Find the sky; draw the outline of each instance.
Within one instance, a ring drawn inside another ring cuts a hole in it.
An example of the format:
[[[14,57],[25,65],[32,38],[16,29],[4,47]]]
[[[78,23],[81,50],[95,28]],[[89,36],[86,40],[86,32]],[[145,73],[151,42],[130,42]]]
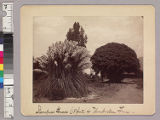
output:
[[[69,29],[73,27],[74,22],[79,22],[82,27],[83,27],[88,38],[87,47],[91,55],[95,52],[96,49],[101,46],[111,42],[123,43],[127,45],[131,48],[136,52],[138,57],[142,57],[143,55],[143,18],[139,16],[118,17],[103,17],[87,16],[89,17],[84,16],[80,16],[54,17],[38,16],[33,18],[33,33],[34,49],[33,53],[34,57],[38,57],[46,53],[47,50],[50,45],[58,41],[63,41],[66,39],[66,35]]]

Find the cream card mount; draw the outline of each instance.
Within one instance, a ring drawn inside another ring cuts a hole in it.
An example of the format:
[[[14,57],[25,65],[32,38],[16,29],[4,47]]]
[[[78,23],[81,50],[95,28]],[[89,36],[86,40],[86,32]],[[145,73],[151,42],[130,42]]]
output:
[[[149,5],[67,5],[23,5],[20,10],[20,36],[21,86],[21,113],[25,116],[37,116],[42,115],[46,116],[55,115],[153,115],[155,112],[155,10],[153,6]]]

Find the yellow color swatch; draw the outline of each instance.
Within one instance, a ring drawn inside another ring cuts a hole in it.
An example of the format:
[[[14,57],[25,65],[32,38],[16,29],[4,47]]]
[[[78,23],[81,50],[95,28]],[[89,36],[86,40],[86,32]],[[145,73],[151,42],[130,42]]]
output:
[[[0,64],[0,71],[3,71],[3,64]]]

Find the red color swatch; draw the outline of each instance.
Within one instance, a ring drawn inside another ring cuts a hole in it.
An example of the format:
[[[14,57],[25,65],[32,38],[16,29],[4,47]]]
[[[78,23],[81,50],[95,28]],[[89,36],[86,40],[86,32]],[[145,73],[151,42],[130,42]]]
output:
[[[3,58],[0,58],[0,64],[3,64]]]

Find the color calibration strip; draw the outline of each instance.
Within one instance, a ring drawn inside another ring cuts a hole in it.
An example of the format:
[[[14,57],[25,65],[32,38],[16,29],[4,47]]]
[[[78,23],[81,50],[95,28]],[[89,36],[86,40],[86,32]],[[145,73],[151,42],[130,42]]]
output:
[[[0,36],[0,88],[3,88],[3,83],[4,81],[3,76],[4,76],[3,73],[4,75],[3,68],[3,50],[4,52],[3,48],[3,44],[4,38],[3,37],[3,33],[1,31]]]
[[[6,13],[5,17],[4,15],[2,20],[3,30],[3,64],[0,68],[2,67],[4,71],[3,73],[4,75],[3,74],[4,81],[3,79],[4,95],[4,118],[12,118],[13,120],[14,112],[14,87],[13,70],[13,3],[7,2],[2,4],[2,8],[3,12],[7,12]]]

